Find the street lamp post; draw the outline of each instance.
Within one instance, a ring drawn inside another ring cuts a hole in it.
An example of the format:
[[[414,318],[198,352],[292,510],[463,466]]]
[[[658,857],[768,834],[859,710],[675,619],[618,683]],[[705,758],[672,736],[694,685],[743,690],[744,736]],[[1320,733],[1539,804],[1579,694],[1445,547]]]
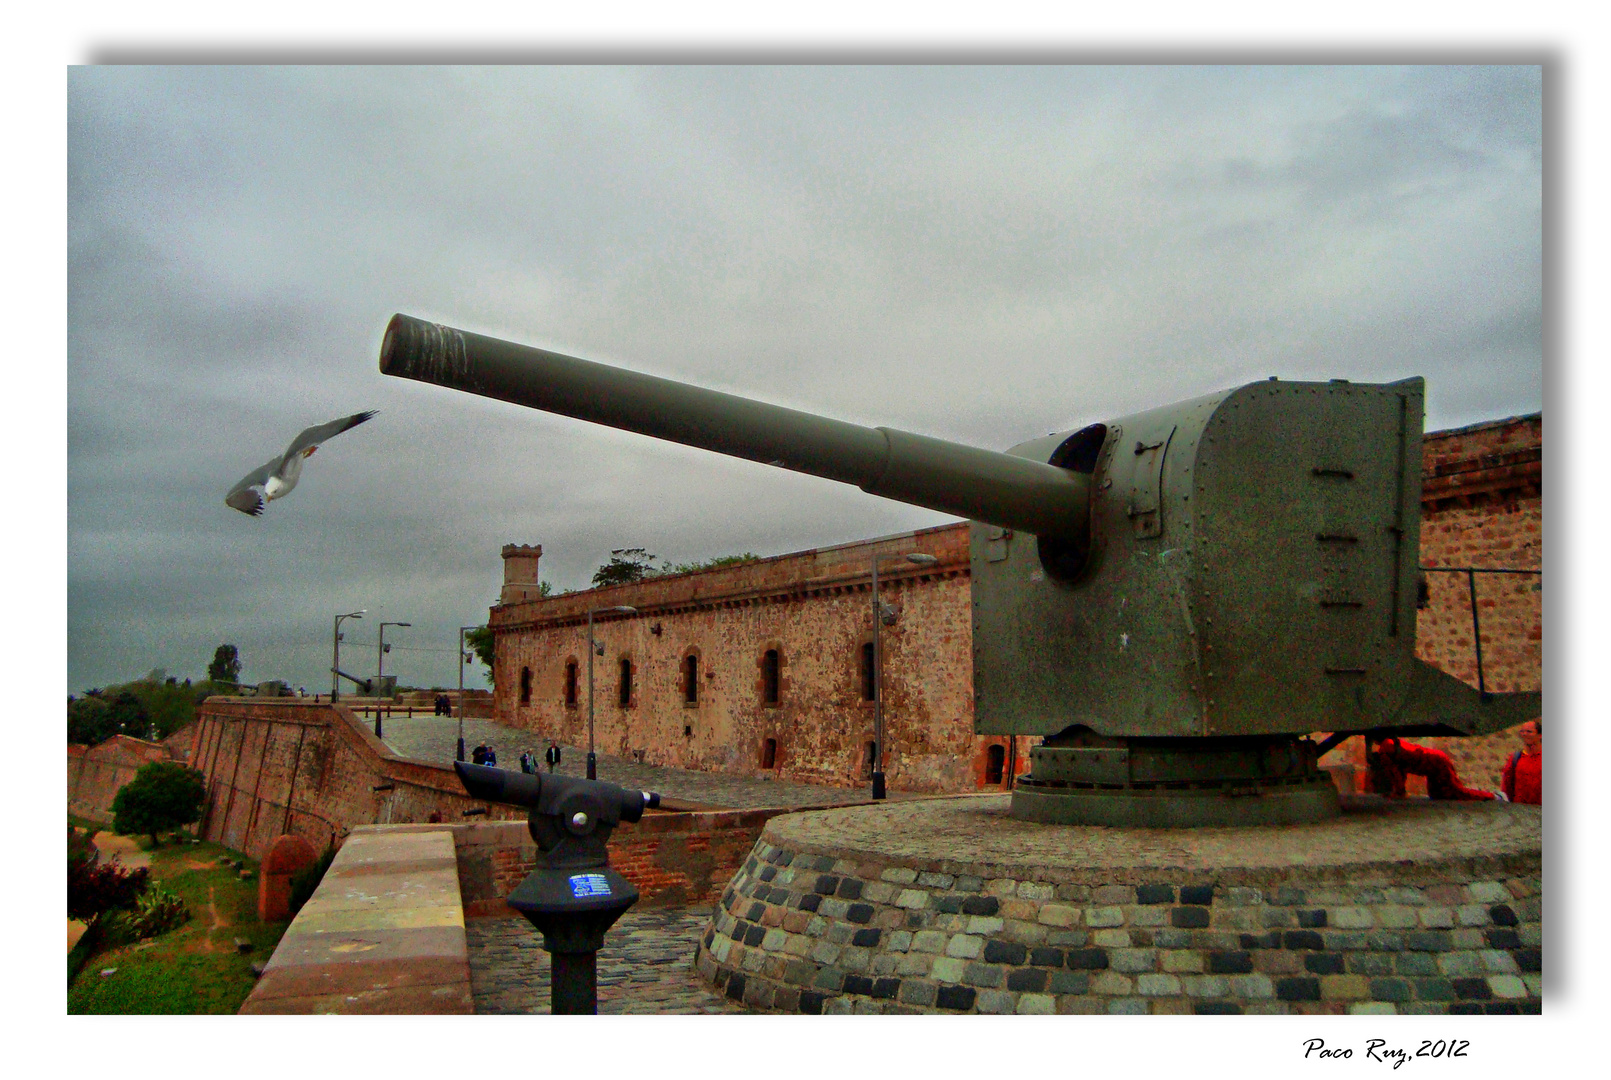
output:
[[[348,618],[360,618],[366,613],[367,609],[361,609],[357,611],[335,616],[333,636],[332,689],[331,703],[339,701],[339,646],[341,638],[339,626],[342,620]]]
[[[458,708],[458,733],[456,751],[456,760],[465,761],[465,744],[463,730],[464,708],[464,668],[467,658],[465,651],[465,632],[479,628],[472,626],[460,626],[459,631],[459,685]]]
[[[406,622],[380,622],[378,629],[377,662],[377,672],[375,692],[379,693],[383,684],[383,673],[384,655],[387,650],[384,640],[384,630],[386,626],[410,627],[412,623]],[[382,717],[378,702],[375,707],[375,733],[377,738],[382,737]]]
[[[881,556],[875,552],[872,559],[872,595],[874,635],[873,640],[873,669],[875,719],[874,734],[874,757],[872,779],[872,799],[879,800],[886,799],[886,779],[883,771],[885,744],[882,703],[881,627],[885,616],[879,596],[878,564]],[[910,564],[931,565],[938,561],[935,556],[921,553],[909,553],[904,556]],[[889,619],[893,623],[893,611]]]
[[[586,777],[590,780],[596,779],[596,758],[594,744],[594,653],[602,650],[602,643],[595,641],[593,633],[594,614],[616,613],[621,614],[637,614],[637,608],[625,605],[598,609],[589,609],[588,614],[588,674],[589,696],[588,731],[588,750],[586,762]]]

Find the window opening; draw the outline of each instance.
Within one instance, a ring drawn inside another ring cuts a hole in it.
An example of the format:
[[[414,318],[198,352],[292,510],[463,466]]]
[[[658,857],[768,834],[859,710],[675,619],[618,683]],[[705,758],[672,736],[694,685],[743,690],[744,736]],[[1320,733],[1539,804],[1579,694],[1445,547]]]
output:
[[[877,754],[877,741],[870,740],[865,743],[862,767],[863,777],[870,778],[874,772]]]
[[[697,655],[691,654],[683,659],[683,692],[684,702],[688,704],[696,704],[698,700],[698,673],[699,661]]]
[[[519,703],[523,706],[530,705],[532,684],[532,673],[530,667],[522,667],[520,677]]]
[[[578,692],[578,665],[576,661],[572,660],[567,662],[565,672],[564,701],[567,706],[577,706]]]
[[[1005,748],[999,744],[993,744],[988,748],[985,778],[985,784],[998,785],[1003,782],[1005,759]]]
[[[776,738],[768,738],[764,741],[762,749],[761,766],[764,769],[772,769],[776,767],[777,742]]]
[[[780,678],[780,661],[778,649],[768,649],[763,658],[763,702],[768,705],[775,705],[779,703]]]
[[[873,701],[875,697],[874,652],[873,643],[869,641],[860,645],[860,670],[861,698],[865,701]]]
[[[627,658],[621,658],[620,663],[619,696],[619,705],[624,708],[630,705],[632,689],[632,661]]]

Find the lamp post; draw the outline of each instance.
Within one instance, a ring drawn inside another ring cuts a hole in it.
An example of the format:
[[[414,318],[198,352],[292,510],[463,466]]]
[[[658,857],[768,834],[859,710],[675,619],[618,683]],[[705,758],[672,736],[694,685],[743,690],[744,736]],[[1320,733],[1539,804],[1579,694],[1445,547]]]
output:
[[[594,746],[594,670],[593,659],[596,651],[602,652],[602,643],[595,641],[593,634],[594,614],[616,613],[621,614],[637,614],[637,608],[625,605],[596,609],[589,609],[588,614],[588,674],[589,696],[588,731],[588,751],[586,763],[586,777],[590,780],[596,779],[596,758]]]
[[[459,631],[459,685],[458,708],[458,733],[456,751],[456,761],[465,761],[465,747],[463,730],[464,708],[464,666],[467,660],[464,635],[468,631],[480,628],[473,626],[460,626]]]
[[[339,646],[341,638],[339,627],[342,620],[348,618],[360,618],[366,613],[368,609],[361,609],[357,611],[336,616],[334,621],[333,640],[332,687],[332,703],[339,701]]]
[[[388,626],[411,627],[411,622],[381,622],[378,629],[379,633],[377,661],[377,680],[383,675],[384,654],[387,650],[384,641],[384,628]]]
[[[872,779],[872,798],[879,801],[886,797],[885,775],[883,770],[885,741],[882,705],[882,690],[881,629],[885,616],[879,595],[878,567],[880,559],[892,556],[881,556],[875,552],[872,559],[872,596],[874,633],[873,642],[873,669],[875,719],[874,736],[874,757]],[[919,565],[931,565],[938,561],[935,556],[921,553],[909,553],[904,556],[908,562]],[[894,615],[892,610],[888,617],[893,623]]]

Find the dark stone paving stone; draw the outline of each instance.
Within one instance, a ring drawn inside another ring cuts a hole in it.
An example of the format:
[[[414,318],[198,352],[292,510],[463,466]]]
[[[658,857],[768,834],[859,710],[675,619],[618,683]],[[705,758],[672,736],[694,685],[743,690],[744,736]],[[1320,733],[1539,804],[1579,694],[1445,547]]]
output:
[[[713,989],[694,972],[693,959],[712,912],[709,907],[629,911],[607,934],[598,956],[599,1013],[604,1014],[666,1014],[745,1013],[750,1010],[726,996],[733,988]],[[474,1004],[477,1014],[545,1014],[550,1010],[549,954],[541,948],[540,934],[521,918],[467,919],[466,932]],[[735,998],[744,996],[741,984]]]

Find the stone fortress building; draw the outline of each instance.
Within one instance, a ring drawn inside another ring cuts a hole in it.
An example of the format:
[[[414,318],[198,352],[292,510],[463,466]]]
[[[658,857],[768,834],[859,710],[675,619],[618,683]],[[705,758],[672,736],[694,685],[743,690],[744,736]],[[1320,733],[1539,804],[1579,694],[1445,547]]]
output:
[[[504,547],[505,585],[489,621],[495,637],[494,719],[573,746],[588,746],[588,611],[628,605],[638,613],[595,615],[594,738],[598,751],[658,764],[843,786],[869,782],[873,744],[871,565],[879,557],[880,597],[894,612],[882,630],[886,770],[891,791],[943,793],[1005,787],[1027,767],[1030,738],[976,737],[972,709],[972,634],[967,525],[955,524],[566,595],[542,597],[538,583],[541,546]],[[1421,564],[1429,569],[1418,627],[1418,655],[1474,685],[1479,682],[1473,604],[1480,633],[1482,685],[1490,691],[1533,690],[1542,685],[1542,574],[1471,574],[1465,568],[1542,571],[1542,416],[1535,414],[1426,434],[1423,444]],[[1505,732],[1482,738],[1424,739],[1449,751],[1467,782],[1492,788],[1516,738]],[[1345,775],[1363,765],[1363,748],[1355,737],[1329,755]],[[915,551],[935,557],[932,564],[914,565],[901,557]]]

